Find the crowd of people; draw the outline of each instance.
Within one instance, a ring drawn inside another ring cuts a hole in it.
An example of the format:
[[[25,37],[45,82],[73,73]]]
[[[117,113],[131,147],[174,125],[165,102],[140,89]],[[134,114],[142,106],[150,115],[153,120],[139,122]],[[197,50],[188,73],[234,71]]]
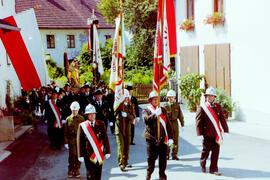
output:
[[[47,124],[48,135],[50,142],[50,149],[55,150],[60,150],[62,145],[69,150],[68,169],[68,177],[80,177],[80,167],[82,162],[84,162],[87,170],[87,179],[96,180],[101,180],[102,166],[104,159],[110,158],[111,154],[110,144],[107,132],[109,127],[112,135],[116,136],[118,155],[118,164],[121,171],[125,172],[133,166],[129,163],[129,157],[130,145],[135,145],[134,138],[135,124],[140,121],[139,109],[137,99],[132,95],[133,91],[133,86],[129,83],[124,91],[122,102],[118,108],[114,111],[114,94],[112,90],[108,90],[102,82],[100,87],[96,90],[92,88],[87,84],[80,88],[74,89],[67,83],[63,89],[57,87],[53,84],[47,87],[42,87],[39,91],[35,91],[31,96],[32,102],[36,103],[34,106],[44,115],[43,119]],[[150,93],[148,98],[149,104],[142,112],[142,118],[146,127],[143,135],[146,140],[147,154],[147,161],[148,165],[147,170],[146,180],[150,180],[155,167],[155,161],[159,158],[159,172],[160,180],[166,180],[167,177],[165,173],[167,162],[170,158],[170,151],[172,160],[179,160],[178,154],[179,140],[179,125],[184,127],[184,118],[181,109],[180,104],[176,102],[176,95],[175,91],[171,90],[167,92],[168,102],[159,108],[159,102],[158,95],[154,90]],[[196,120],[197,135],[202,137],[203,148],[200,163],[202,172],[206,172],[206,161],[211,150],[212,152],[210,169],[210,173],[217,175],[221,175],[218,171],[217,165],[220,145],[223,140],[223,132],[228,132],[228,127],[222,113],[221,107],[213,101],[216,96],[214,88],[208,88],[205,94],[206,101],[198,109]]]

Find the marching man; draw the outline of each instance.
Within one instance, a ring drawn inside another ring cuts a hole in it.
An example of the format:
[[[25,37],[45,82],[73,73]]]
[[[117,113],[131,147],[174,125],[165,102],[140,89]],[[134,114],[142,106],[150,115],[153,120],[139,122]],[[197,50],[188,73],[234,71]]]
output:
[[[179,103],[175,102],[176,94],[177,93],[173,90],[169,90],[167,94],[167,96],[169,100],[164,106],[164,107],[167,111],[168,119],[170,123],[173,130],[173,135],[174,135],[173,139],[174,143],[172,147],[172,160],[179,160],[178,155],[177,157],[178,151],[179,131],[179,127],[178,122],[178,120],[183,128],[184,126],[184,118]],[[167,159],[169,159],[170,147],[168,147],[167,154]]]
[[[196,128],[198,136],[203,136],[203,140],[202,143],[203,147],[201,155],[200,164],[202,172],[206,173],[206,162],[208,158],[210,150],[212,151],[210,169],[210,173],[220,176],[222,174],[218,170],[218,160],[221,143],[222,144],[224,136],[224,132],[228,134],[228,127],[225,118],[224,118],[221,106],[218,104],[214,103],[216,96],[216,92],[213,87],[209,87],[206,91],[205,96],[206,101],[199,108],[196,115]]]
[[[132,165],[128,164],[131,138],[131,121],[135,119],[135,113],[134,108],[129,98],[129,93],[127,89],[125,89],[124,92],[124,100],[115,111],[116,120],[115,127],[115,133],[117,142],[118,150],[118,164],[119,166],[121,171],[126,172],[126,168],[132,168]],[[123,107],[123,103],[124,105],[124,110]]]
[[[87,117],[87,121],[80,123],[78,130],[77,137],[78,158],[80,162],[85,162],[87,173],[87,180],[101,180],[102,169],[102,165],[104,161],[104,158],[109,159],[111,154],[109,142],[106,129],[104,124],[102,120],[96,120],[96,108],[90,104],[85,107],[85,114]]]
[[[68,176],[70,177],[74,176],[75,177],[80,177],[80,171],[81,163],[82,162],[78,161],[77,148],[77,134],[78,128],[80,123],[84,121],[84,118],[80,115],[78,114],[80,107],[79,103],[76,101],[74,101],[70,106],[72,113],[71,115],[67,117],[64,130],[64,135],[65,145],[66,149],[69,149],[69,156],[68,163],[69,161],[68,172]]]
[[[60,112],[58,106],[57,96],[58,96],[57,92],[54,90],[53,89],[51,99],[49,99],[45,105],[45,113],[44,118],[46,123],[47,121],[47,126],[48,136],[51,143],[50,145],[50,149],[55,149],[59,150],[61,149],[62,133],[62,124]]]
[[[166,180],[167,178],[165,172],[167,164],[166,153],[167,155],[167,143],[170,147],[173,143],[173,134],[172,129],[170,123],[167,122],[168,120],[166,109],[158,107],[158,96],[156,92],[152,91],[149,96],[149,100],[150,104],[147,108],[143,110],[143,119],[146,125],[146,128],[144,132],[144,136],[146,139],[147,151],[148,159],[147,157],[148,164],[146,180],[150,180],[155,167],[155,162],[158,157],[159,157],[159,174],[160,180]],[[158,127],[157,123],[158,121],[158,115],[160,118],[160,127],[159,131],[160,137],[158,140],[158,131],[157,133]]]

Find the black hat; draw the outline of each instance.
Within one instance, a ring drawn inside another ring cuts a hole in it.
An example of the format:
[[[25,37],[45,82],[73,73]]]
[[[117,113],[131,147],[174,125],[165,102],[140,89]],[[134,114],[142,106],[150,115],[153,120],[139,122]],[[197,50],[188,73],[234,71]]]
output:
[[[90,88],[90,87],[89,83],[87,83],[82,87],[86,88]]]
[[[59,93],[55,90],[52,90],[52,94],[57,94]]]
[[[97,91],[96,89],[95,95],[103,95],[102,91],[98,89]]]
[[[129,90],[133,90],[133,88],[132,84],[128,83],[130,84],[128,84],[126,89]]]

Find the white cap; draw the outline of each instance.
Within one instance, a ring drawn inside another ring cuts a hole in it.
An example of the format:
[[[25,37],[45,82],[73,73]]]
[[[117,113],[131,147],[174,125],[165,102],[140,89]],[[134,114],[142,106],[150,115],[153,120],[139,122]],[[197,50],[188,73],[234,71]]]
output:
[[[60,90],[60,88],[56,86],[55,89],[58,94]]]
[[[150,99],[154,97],[158,97],[158,93],[157,95],[156,91],[152,91],[149,95],[149,99]]]
[[[96,113],[96,109],[95,108],[92,104],[88,104],[85,109],[85,114]]]
[[[169,90],[167,94],[167,97],[176,97],[176,92],[173,90]]]
[[[76,101],[72,102],[72,104],[70,105],[70,109],[73,110],[79,110],[80,108],[80,106],[78,102]]]
[[[124,96],[125,98],[129,98],[130,94],[129,96],[129,91],[126,89],[124,89]]]
[[[208,87],[205,93],[205,95],[211,95],[216,96],[216,91],[213,87],[209,87],[209,89]]]

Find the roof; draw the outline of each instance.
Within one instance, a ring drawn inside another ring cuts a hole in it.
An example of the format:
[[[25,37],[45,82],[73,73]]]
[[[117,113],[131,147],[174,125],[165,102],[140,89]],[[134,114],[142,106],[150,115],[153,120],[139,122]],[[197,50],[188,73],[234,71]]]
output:
[[[97,0],[16,0],[16,13],[32,8],[37,7],[39,8],[35,8],[35,12],[39,28],[42,29],[88,29],[87,22],[87,18],[90,18],[92,15],[92,10],[95,9],[95,15],[99,21],[99,29],[110,29],[114,27],[110,24],[107,24],[105,19],[102,14],[98,11],[97,4],[100,2]]]

